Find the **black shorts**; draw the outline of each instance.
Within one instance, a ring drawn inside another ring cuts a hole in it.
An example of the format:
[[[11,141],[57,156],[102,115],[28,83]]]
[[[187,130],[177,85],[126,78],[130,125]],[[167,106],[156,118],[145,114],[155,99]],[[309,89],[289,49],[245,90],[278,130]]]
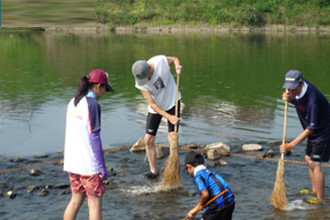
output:
[[[148,113],[147,117],[146,128],[146,133],[151,135],[156,136],[157,131],[162,118],[162,116],[158,114],[156,114]],[[175,127],[173,124],[168,121],[168,132],[173,132]],[[170,109],[171,110],[165,111],[168,113],[172,115],[175,115],[175,106]],[[180,117],[180,100],[178,103],[178,117]],[[177,129],[178,131],[179,127],[179,125]]]
[[[330,149],[330,141],[323,143],[314,144],[312,143],[308,140],[306,151],[306,155],[310,157],[312,161],[319,162],[327,162],[329,161]]]
[[[202,219],[200,220],[219,220],[217,219],[226,220],[230,220],[232,219],[232,215],[235,207],[235,202],[232,203],[232,204],[220,210],[208,211],[207,211],[202,215]]]

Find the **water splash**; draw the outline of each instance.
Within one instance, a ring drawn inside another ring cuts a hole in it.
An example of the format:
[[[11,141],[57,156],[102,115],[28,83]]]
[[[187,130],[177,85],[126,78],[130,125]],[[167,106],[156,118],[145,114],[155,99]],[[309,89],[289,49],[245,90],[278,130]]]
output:
[[[286,211],[299,210],[312,210],[317,208],[317,206],[315,205],[309,204],[300,199],[296,199],[298,200],[295,200],[291,202],[289,202],[288,206],[289,207],[285,209]]]
[[[161,183],[156,183],[158,184],[147,185],[137,186],[133,186],[127,189],[122,189],[121,191],[128,193],[126,194],[139,195],[143,195],[153,193],[159,193],[164,191],[162,186]]]

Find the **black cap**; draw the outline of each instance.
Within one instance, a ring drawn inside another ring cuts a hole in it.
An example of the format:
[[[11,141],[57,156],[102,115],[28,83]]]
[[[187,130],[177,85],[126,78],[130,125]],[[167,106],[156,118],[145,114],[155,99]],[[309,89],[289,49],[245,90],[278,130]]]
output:
[[[185,165],[190,164],[194,166],[195,166],[199,165],[204,164],[204,159],[200,152],[194,151],[190,151],[187,155],[185,159]]]

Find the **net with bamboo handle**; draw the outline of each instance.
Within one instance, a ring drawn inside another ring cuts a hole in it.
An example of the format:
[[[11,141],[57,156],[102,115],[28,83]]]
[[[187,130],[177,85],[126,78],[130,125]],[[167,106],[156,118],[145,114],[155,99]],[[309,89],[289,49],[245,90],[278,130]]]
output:
[[[285,168],[284,159],[284,155],[282,152],[281,157],[280,161],[279,159],[278,167],[276,175],[276,180],[274,186],[273,192],[270,199],[271,203],[273,204],[275,208],[283,209],[287,208],[288,204],[286,196],[286,187],[284,181]],[[286,138],[287,118],[288,107],[288,103],[286,100],[285,105],[284,123],[283,130],[283,135],[282,144],[285,144]]]
[[[180,169],[179,158],[178,139],[179,137],[177,129],[177,125],[175,125],[175,128],[170,145],[170,153],[164,172],[163,182],[162,186],[173,188],[177,188],[181,187]],[[179,75],[178,74],[177,78],[177,82],[176,101],[175,116],[178,116],[178,108],[179,88]]]

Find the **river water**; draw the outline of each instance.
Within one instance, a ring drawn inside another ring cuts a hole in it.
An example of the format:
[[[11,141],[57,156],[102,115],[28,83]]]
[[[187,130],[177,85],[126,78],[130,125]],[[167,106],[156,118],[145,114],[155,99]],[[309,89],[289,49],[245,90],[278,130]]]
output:
[[[216,142],[223,142],[230,146],[234,154],[260,155],[271,149],[276,153],[275,157],[279,159],[278,144],[282,140],[284,104],[281,98],[284,75],[290,69],[298,69],[330,99],[329,82],[330,35],[313,33],[305,34],[277,33],[273,34],[251,33],[158,35],[136,34],[31,32],[6,30],[0,33],[0,168],[4,170],[62,159],[64,137],[66,104],[74,95],[79,78],[95,68],[101,68],[110,73],[110,81],[116,92],[112,94],[106,94],[100,101],[102,108],[102,138],[105,151],[133,145],[135,141],[144,135],[146,104],[138,90],[134,88],[134,80],[130,72],[132,63],[139,59],[147,59],[153,55],[162,54],[179,57],[185,70],[180,80],[180,89],[183,96],[182,123],[180,130],[180,145],[192,144],[201,145]],[[180,151],[182,188],[174,192],[163,192],[157,181],[151,183],[141,175],[149,170],[144,153],[120,152],[106,155],[107,165],[112,167],[116,173],[110,180],[104,199],[103,214],[105,219],[180,219],[199,201],[199,196],[195,194],[191,179],[185,171],[183,163],[187,151]],[[236,197],[236,206],[233,219],[330,219],[329,205],[313,206],[302,202],[304,196],[298,194],[301,189],[310,188],[307,166],[287,163],[285,178],[289,203],[289,210],[276,210],[269,202],[276,176],[277,162],[231,156],[223,158],[229,165],[209,168],[224,176]],[[34,177],[29,175],[29,169],[1,174],[1,193],[12,189],[17,195],[14,199],[1,198],[0,219],[60,219],[70,198],[65,186],[68,182],[67,174],[62,171],[62,164],[54,164],[36,168],[42,172],[40,176]],[[292,140],[302,130],[292,105],[289,109],[287,139]],[[241,145],[249,143],[261,143],[265,149],[261,152],[241,153]],[[305,143],[295,148],[287,159],[303,162]],[[167,144],[166,124],[162,123],[156,143]],[[88,219],[87,202],[79,213],[79,219]],[[326,178],[326,197],[329,198],[329,182],[328,167],[324,167]],[[44,186],[48,186],[48,193],[44,198],[37,195]],[[29,185],[38,185],[38,189],[30,193],[26,192]],[[160,167],[164,167],[167,157],[158,161]],[[23,158],[23,162],[12,162],[17,157]]]

